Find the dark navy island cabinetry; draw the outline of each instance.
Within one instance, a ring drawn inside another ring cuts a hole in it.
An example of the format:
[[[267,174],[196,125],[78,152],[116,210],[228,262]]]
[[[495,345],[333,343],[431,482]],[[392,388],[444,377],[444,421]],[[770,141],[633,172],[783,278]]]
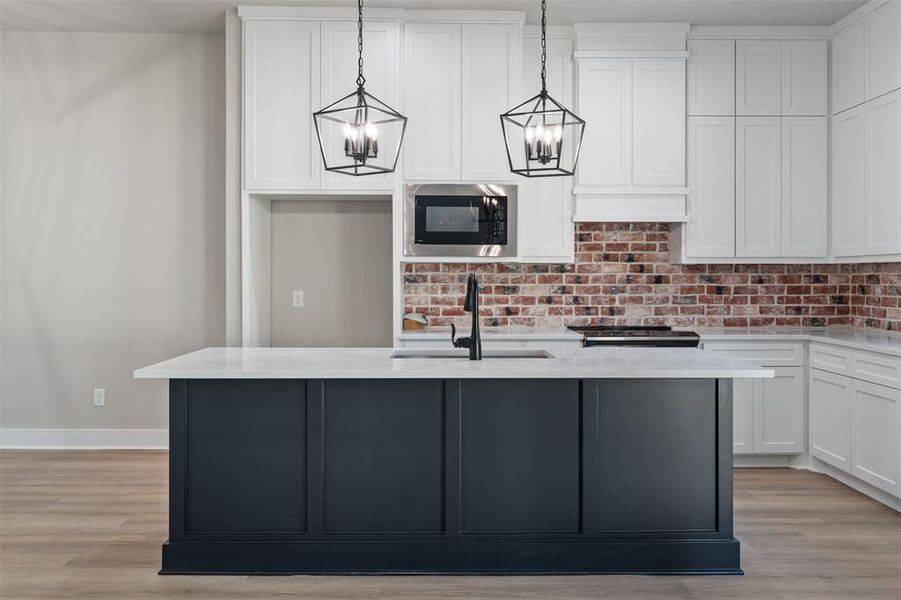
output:
[[[398,573],[402,572],[493,573],[740,573],[739,546],[732,529],[731,379],[417,379],[265,379],[174,379],[170,379],[170,536],[163,548],[162,573]]]

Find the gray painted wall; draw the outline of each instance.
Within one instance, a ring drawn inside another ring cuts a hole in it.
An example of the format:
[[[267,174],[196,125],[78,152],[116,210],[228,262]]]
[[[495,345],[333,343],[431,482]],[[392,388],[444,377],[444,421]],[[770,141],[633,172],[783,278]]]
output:
[[[132,380],[132,369],[204,346],[224,344],[224,42],[222,34],[148,34],[3,32],[2,43],[2,274],[0,284],[0,419],[3,427],[50,428],[163,428],[167,427],[166,382]],[[92,408],[92,388],[107,389],[107,407]]]
[[[271,345],[278,346],[336,347],[392,346],[391,201],[342,199],[316,201],[272,201]],[[304,308],[292,308],[293,290],[304,290]]]

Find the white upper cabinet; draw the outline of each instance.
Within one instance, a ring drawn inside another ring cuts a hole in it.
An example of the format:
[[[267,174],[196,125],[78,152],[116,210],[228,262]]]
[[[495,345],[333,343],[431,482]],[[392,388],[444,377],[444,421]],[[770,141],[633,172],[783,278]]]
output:
[[[901,2],[893,0],[886,5],[867,16],[865,20],[865,91],[866,101],[901,87]]]
[[[687,45],[690,55],[687,64],[687,95],[688,99],[687,114],[701,116],[731,116],[735,114],[735,42],[731,40],[689,40]]]
[[[404,144],[405,167],[404,172],[408,180],[459,180],[461,176],[461,46],[462,26],[458,24],[436,23],[407,23],[404,27],[404,110],[409,121]]]
[[[828,126],[826,117],[782,117],[782,217],[781,221],[782,237],[782,255],[789,257],[824,257],[828,255],[827,240],[827,222],[828,204],[827,199],[828,159],[827,144]]]
[[[736,115],[801,115],[818,116],[827,114],[827,46],[825,41],[799,41],[739,40],[736,44]]]
[[[543,177],[539,178],[518,178],[519,227],[518,234],[518,253],[521,260],[531,262],[572,262],[574,258],[574,240],[572,177]],[[572,106],[573,65],[572,61],[573,43],[571,39],[550,37],[547,41],[547,83],[549,94],[566,106]],[[540,88],[540,43],[537,36],[529,35],[523,39],[523,57],[522,96],[523,100],[536,94]]]
[[[520,62],[521,58],[521,27],[513,24],[463,24],[462,32],[462,179],[467,180],[487,180],[510,179],[511,175],[503,139],[499,116],[522,100]]]
[[[781,125],[779,117],[738,117],[736,123],[736,254],[740,257],[775,257],[781,254]]]
[[[685,60],[675,60],[649,59],[633,61],[633,103],[632,184],[636,186],[685,186]]]
[[[739,40],[736,44],[736,115],[781,115],[782,93],[782,42],[767,40]]]
[[[689,117],[687,152],[688,217],[686,243],[686,255],[692,257],[729,257],[735,255],[735,117]]]
[[[352,21],[339,21],[321,23],[321,105],[326,106],[354,91],[357,74],[357,23]],[[399,42],[400,28],[397,23],[375,21],[364,24],[364,71],[366,79],[365,87],[367,92],[396,110],[399,106]],[[320,176],[322,187],[328,189],[393,188],[395,176],[382,174],[355,177],[323,170]],[[323,140],[327,144],[341,144],[343,140],[335,138]],[[394,147],[396,140],[389,140],[384,144],[379,140],[382,147]]]
[[[320,26],[318,22],[279,20],[246,20],[244,24],[244,188],[250,190],[294,190],[319,188],[320,183],[321,159],[311,114],[320,108]]]
[[[901,89],[833,116],[832,195],[833,253],[837,257],[892,255],[901,253]]]
[[[782,43],[782,115],[797,115],[820,116],[827,114],[828,95],[827,72],[828,53],[826,41],[786,41]]]
[[[858,106],[833,117],[832,148],[832,209],[833,253],[837,256],[858,256],[866,253],[865,214],[863,197],[864,157],[864,117],[863,106]]]
[[[901,89],[865,104],[865,141],[864,200],[867,246],[867,254],[886,254],[901,253]]]
[[[863,21],[837,32],[832,41],[832,94],[833,113],[837,113],[862,103],[865,95],[864,86],[864,42],[865,30]]]
[[[626,186],[631,183],[632,85],[632,74],[631,61],[627,59],[588,59],[578,61],[578,105],[576,112],[587,122],[576,178],[577,185]]]

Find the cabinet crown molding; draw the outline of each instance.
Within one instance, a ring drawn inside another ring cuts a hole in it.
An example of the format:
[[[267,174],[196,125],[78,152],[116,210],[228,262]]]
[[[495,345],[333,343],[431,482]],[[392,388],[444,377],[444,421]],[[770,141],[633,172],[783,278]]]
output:
[[[890,2],[895,0],[872,0],[847,15],[843,18],[832,25],[828,30],[830,34],[834,34],[843,29],[855,24],[866,17],[873,12],[881,8]]]
[[[636,51],[685,50],[687,37],[691,26],[687,23],[575,23],[573,27],[576,35],[576,46],[578,50],[620,51],[625,50]]]
[[[576,50],[573,55],[575,59],[601,58],[643,58],[666,59],[679,59],[684,60],[690,57],[690,52],[685,50]]]
[[[367,8],[365,16],[367,21],[376,20],[447,23],[503,23],[524,25],[526,18],[525,11],[477,10],[419,10],[384,8]],[[237,6],[237,15],[243,19],[292,20],[311,20],[316,21],[339,20],[348,20],[357,21],[357,8],[343,7],[256,6]]]
[[[827,40],[830,36],[830,28],[826,26],[692,26],[689,35],[689,39],[715,39],[738,40],[744,39],[759,40]]]

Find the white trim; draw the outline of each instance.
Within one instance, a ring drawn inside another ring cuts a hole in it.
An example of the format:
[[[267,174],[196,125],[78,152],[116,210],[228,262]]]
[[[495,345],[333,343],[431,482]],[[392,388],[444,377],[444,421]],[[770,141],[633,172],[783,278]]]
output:
[[[331,20],[357,20],[358,15],[356,7],[312,7],[290,6],[244,6],[237,6],[237,14],[241,19],[294,20],[312,20],[316,21]],[[398,21],[403,20],[406,15],[406,11],[402,9],[382,8],[366,8],[366,20],[391,20]]]
[[[810,457],[809,464],[801,466],[794,467],[800,470],[805,470],[826,475],[864,495],[865,495],[881,503],[898,512],[901,512],[901,499],[895,497],[859,479],[813,457]]]
[[[645,58],[668,59],[675,59],[684,60],[690,57],[690,51],[674,50],[653,50],[649,51],[633,50],[577,50],[573,53],[574,59],[593,58]]]
[[[678,196],[687,195],[690,191],[688,187],[674,186],[646,186],[642,187],[628,186],[608,186],[578,185],[573,188],[573,194],[579,196],[605,197],[612,196]]]
[[[833,35],[839,31],[861,20],[867,16],[890,2],[892,0],[872,0],[850,13],[829,27],[829,33]]]
[[[573,27],[576,35],[589,34],[622,33],[642,33],[665,34],[688,34],[691,28],[690,23],[659,23],[649,22],[647,23],[574,23]]]
[[[510,23],[522,25],[526,22],[526,15],[524,11],[484,10],[430,10],[408,9],[405,13],[405,21],[410,22],[434,22],[457,23]]]
[[[168,449],[168,429],[74,429],[52,428],[1,428],[0,433],[0,448],[5,449],[128,449],[161,450]]]
[[[683,223],[687,222],[688,216],[681,214],[656,214],[656,213],[632,215],[623,215],[611,213],[597,212],[598,213],[584,212],[573,216],[574,222],[640,222]]]
[[[826,26],[692,26],[687,39],[810,39],[830,39],[830,27]]]

